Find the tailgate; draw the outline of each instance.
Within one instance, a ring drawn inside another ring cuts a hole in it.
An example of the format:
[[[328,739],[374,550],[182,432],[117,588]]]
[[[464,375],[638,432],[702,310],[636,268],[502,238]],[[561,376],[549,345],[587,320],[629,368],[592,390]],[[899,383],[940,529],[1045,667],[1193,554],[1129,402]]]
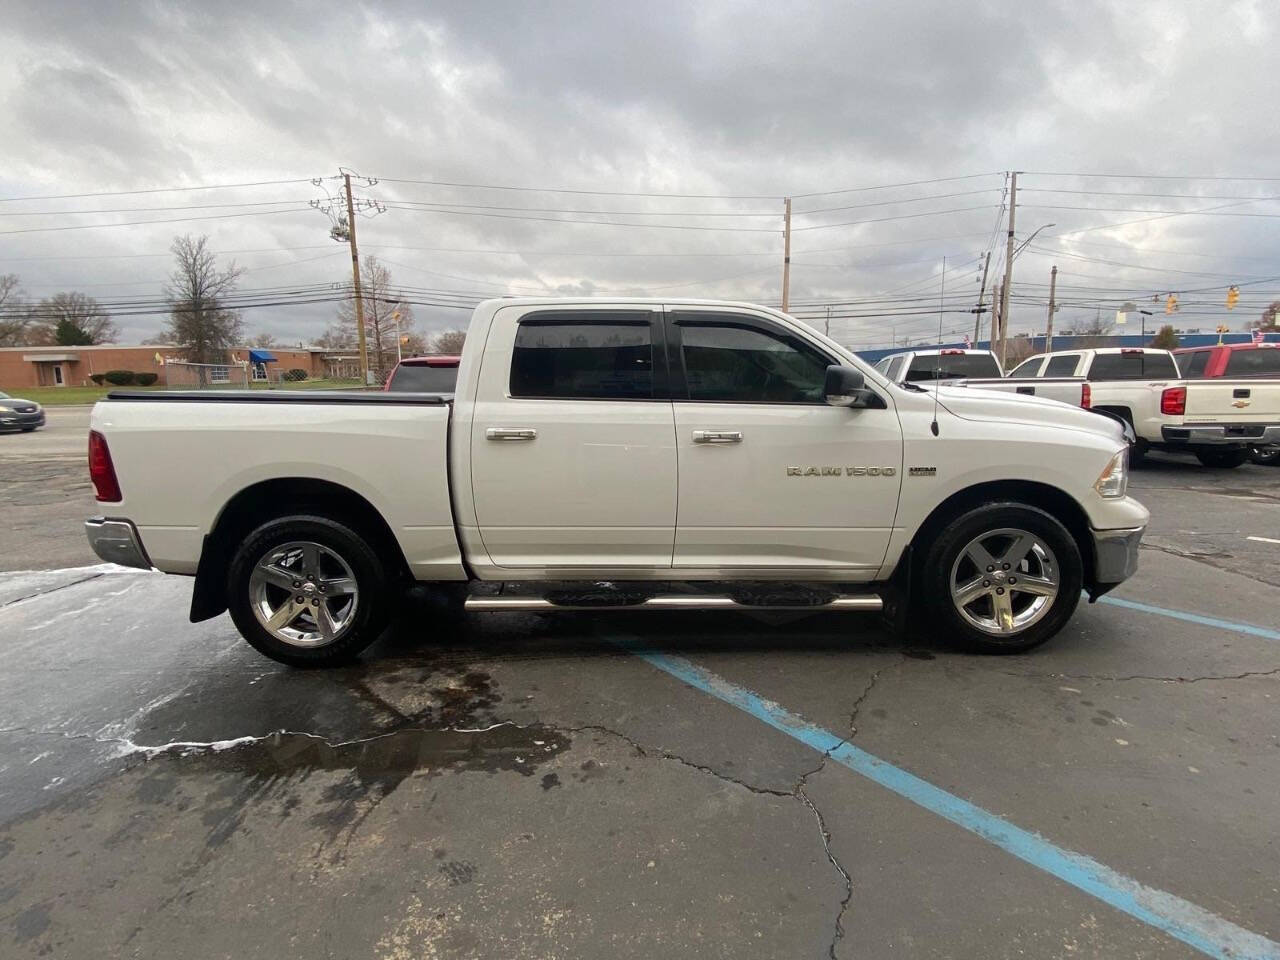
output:
[[[1188,423],[1280,423],[1280,380],[1270,379],[1212,379],[1186,382],[1187,397],[1184,421]]]

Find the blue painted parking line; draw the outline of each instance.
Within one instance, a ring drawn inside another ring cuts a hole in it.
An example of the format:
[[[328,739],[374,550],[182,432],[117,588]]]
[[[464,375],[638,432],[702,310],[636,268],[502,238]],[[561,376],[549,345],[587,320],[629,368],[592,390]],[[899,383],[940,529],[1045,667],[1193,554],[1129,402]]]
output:
[[[615,642],[665,673],[746,713],[889,790],[975,834],[1025,862],[1056,877],[1107,904],[1162,931],[1209,956],[1223,960],[1280,960],[1280,944],[1236,925],[1170,893],[1146,886],[1087,856],[1059,847],[1040,835],[1021,828],[989,812],[845,741],[842,737],[813,724],[749,690],[736,685],[684,659],[647,648],[636,638],[612,638]]]
[[[1105,594],[1098,602],[1193,623],[1260,637],[1267,639],[1280,640],[1280,631],[1250,624],[1237,622],[1133,601]]]

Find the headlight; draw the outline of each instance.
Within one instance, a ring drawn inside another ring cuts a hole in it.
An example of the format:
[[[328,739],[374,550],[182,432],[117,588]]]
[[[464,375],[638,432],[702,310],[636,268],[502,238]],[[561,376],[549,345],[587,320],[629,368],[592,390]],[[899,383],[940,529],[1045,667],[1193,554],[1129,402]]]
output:
[[[1128,469],[1128,447],[1126,446],[1116,453],[1104,469],[1094,484],[1094,488],[1101,497],[1108,498],[1120,498],[1125,496],[1127,491]]]

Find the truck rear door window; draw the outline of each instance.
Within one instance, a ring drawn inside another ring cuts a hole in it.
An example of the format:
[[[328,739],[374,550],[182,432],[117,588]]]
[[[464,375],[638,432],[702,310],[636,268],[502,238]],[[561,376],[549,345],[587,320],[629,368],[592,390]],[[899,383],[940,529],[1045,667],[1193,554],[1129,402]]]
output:
[[[1170,355],[1161,353],[1136,353],[1112,353],[1095,355],[1088,373],[1088,379],[1094,381],[1167,378],[1176,379],[1179,375],[1176,365]]]
[[[1280,348],[1263,347],[1246,350],[1231,350],[1225,370],[1225,376],[1266,376],[1275,377],[1280,376]]]
[[[452,393],[455,389],[458,373],[458,366],[436,366],[424,364],[402,363],[395,369],[387,389],[393,392],[425,392]]]
[[[908,382],[970,378],[1000,378],[1002,374],[995,358],[988,354],[978,353],[974,354],[949,354],[914,357],[904,379]]]
[[[1212,351],[1204,350],[1189,354],[1178,355],[1177,360],[1182,376],[1189,379],[1203,378]]]
[[[1079,359],[1079,355],[1063,355],[1051,357],[1042,374],[1043,377],[1068,377],[1073,376]]]
[[[637,313],[605,318],[597,316],[589,319],[572,315],[542,316],[520,322],[514,343],[510,382],[511,397],[553,399],[652,399],[654,395],[653,346],[649,314]]]
[[[826,369],[831,360],[790,334],[763,330],[753,324],[736,325],[731,319],[724,321],[693,319],[694,315],[686,315],[679,320],[685,375],[690,400],[712,402],[781,403],[824,403]]]

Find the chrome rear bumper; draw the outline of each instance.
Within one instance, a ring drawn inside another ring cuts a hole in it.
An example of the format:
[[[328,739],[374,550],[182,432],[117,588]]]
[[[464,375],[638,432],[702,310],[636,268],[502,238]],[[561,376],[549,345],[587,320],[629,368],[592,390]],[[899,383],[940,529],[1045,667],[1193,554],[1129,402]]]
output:
[[[1162,426],[1161,431],[1163,441],[1170,444],[1207,445],[1263,445],[1280,443],[1280,424],[1246,423],[1216,423],[1212,424],[1193,424],[1178,426]]]
[[[109,519],[101,517],[90,517],[85,522],[85,529],[91,547],[99,558],[105,561],[125,566],[148,569],[152,567],[135,526],[128,519]]]

